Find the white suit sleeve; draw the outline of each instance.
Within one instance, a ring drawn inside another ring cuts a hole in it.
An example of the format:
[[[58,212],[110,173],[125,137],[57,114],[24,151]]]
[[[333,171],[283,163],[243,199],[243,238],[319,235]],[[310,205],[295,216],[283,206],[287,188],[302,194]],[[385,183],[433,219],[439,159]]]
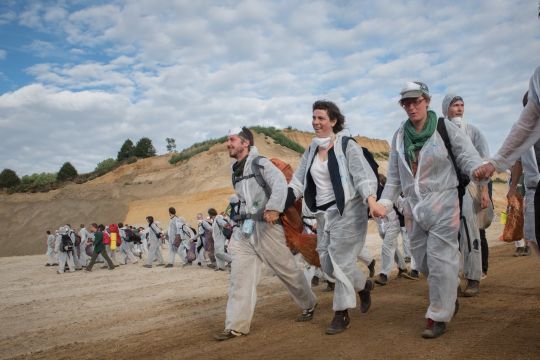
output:
[[[474,179],[473,173],[478,167],[482,165],[483,161],[468,135],[463,137],[463,133],[458,126],[454,124],[449,120],[445,119],[445,124],[450,142],[452,147],[452,151],[455,157],[457,165],[464,173],[468,175],[470,179]]]
[[[287,184],[285,177],[282,172],[267,159],[262,157],[260,163],[263,167],[261,173],[267,185],[271,188],[271,193],[270,198],[266,204],[265,210],[271,210],[281,212],[284,210],[287,194],[288,189]]]
[[[396,148],[396,140],[398,135],[399,129],[393,136],[389,159],[388,166],[387,175],[387,179],[381,198],[380,202],[385,205],[386,209],[391,209],[393,205],[397,200],[402,191],[401,181],[399,173],[399,154]]]
[[[366,203],[369,196],[377,197],[377,187],[378,181],[369,163],[364,156],[362,148],[356,143],[352,141],[348,141],[346,152],[346,156],[348,163],[348,168],[353,180],[354,187],[360,195],[364,203]]]
[[[302,197],[303,193],[304,185],[304,181],[306,173],[308,166],[308,160],[310,148],[308,147],[305,151],[300,160],[300,162],[288,186],[293,189],[296,199]]]

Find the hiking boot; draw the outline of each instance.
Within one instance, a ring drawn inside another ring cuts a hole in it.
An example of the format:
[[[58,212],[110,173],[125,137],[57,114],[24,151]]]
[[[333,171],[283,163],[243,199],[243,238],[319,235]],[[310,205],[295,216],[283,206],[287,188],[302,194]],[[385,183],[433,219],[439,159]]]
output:
[[[311,281],[311,286],[314,287],[318,286],[320,280],[318,276],[314,276]]]
[[[333,319],[330,325],[326,330],[325,333],[328,335],[332,335],[340,333],[346,330],[349,326],[350,320],[348,314],[348,310],[345,310],[341,311],[336,311]]]
[[[361,313],[366,313],[369,309],[371,305],[371,298],[370,294],[373,289],[374,289],[374,285],[373,281],[369,280],[366,280],[366,283],[364,289],[358,292],[361,301],[360,308]]]
[[[378,275],[377,279],[375,279],[375,283],[376,283],[382,286],[387,285],[388,281],[387,275],[381,273],[381,274]]]
[[[296,321],[299,322],[303,322],[310,321],[312,320],[314,316],[314,312],[317,305],[316,303],[311,309],[307,309],[303,310],[301,314],[297,317]]]
[[[411,261],[411,257],[408,257],[408,256],[404,258],[405,263],[410,263]]]
[[[375,274],[375,263],[376,263],[375,259],[373,259],[368,266],[369,272],[369,277],[373,277]]]
[[[522,251],[521,256],[529,256],[531,253],[530,248],[529,246],[525,246]]]
[[[232,330],[226,329],[220,333],[214,335],[214,339],[218,341],[223,341],[236,338],[242,336],[242,333],[237,332]]]
[[[523,251],[524,253],[525,248],[523,247],[517,247],[513,256],[516,257],[522,256]]]
[[[144,264],[143,267],[146,268],[152,268],[152,265]]]
[[[108,265],[104,265],[99,268],[103,269],[107,269],[108,267]]]
[[[44,265],[48,267],[52,265],[48,263]]]
[[[444,322],[440,322],[434,321],[428,317],[427,322],[426,328],[422,333],[422,337],[426,339],[433,339],[438,337],[444,333],[446,332],[446,325]]]
[[[399,277],[411,280],[418,280],[418,277],[414,277],[410,275],[410,273],[406,270],[408,269],[399,269],[398,273],[398,277]]]
[[[165,268],[172,268],[173,266],[173,264],[169,264],[165,265]]]
[[[467,284],[465,289],[463,292],[463,296],[466,297],[473,297],[478,295],[479,293],[479,282],[480,281],[467,279]]]
[[[408,275],[414,280],[419,280],[419,274],[418,270],[411,270]]]
[[[216,267],[216,264],[212,263],[208,264],[207,263],[207,267],[213,269],[217,268]]]
[[[325,292],[330,292],[334,291],[335,287],[335,283],[328,281],[327,282],[327,287],[322,291]]]
[[[161,267],[159,266],[165,266],[165,264],[164,263],[160,263],[155,266]]]

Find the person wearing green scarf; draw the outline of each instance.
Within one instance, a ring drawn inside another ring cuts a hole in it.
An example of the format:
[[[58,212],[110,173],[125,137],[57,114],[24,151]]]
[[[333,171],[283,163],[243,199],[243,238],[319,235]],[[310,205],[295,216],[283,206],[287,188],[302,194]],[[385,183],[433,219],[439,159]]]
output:
[[[400,104],[409,119],[394,133],[388,165],[386,185],[378,203],[385,209],[381,212],[373,214],[374,217],[385,216],[393,207],[399,196],[403,193],[403,212],[414,263],[413,269],[420,271],[426,276],[429,287],[429,306],[425,314],[427,321],[422,337],[430,339],[441,336],[458,308],[457,295],[460,262],[458,236],[460,224],[456,216],[460,211],[457,187],[459,183],[457,175],[443,139],[436,130],[438,121],[435,113],[429,109],[431,97],[427,86],[420,82],[408,82],[401,92]],[[472,177],[473,172],[480,167],[483,161],[468,136],[463,136],[460,129],[445,118],[444,122],[456,163],[463,173]]]

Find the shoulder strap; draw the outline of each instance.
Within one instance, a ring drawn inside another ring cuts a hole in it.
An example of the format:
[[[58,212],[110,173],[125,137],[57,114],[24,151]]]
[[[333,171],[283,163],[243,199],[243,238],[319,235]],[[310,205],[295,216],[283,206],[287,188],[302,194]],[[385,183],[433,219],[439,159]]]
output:
[[[264,191],[267,198],[270,198],[271,194],[271,191],[263,177],[261,171],[264,167],[260,164],[260,160],[265,157],[261,156],[258,156],[253,159],[252,164],[252,171],[256,180],[258,184],[263,190]]]
[[[342,151],[345,157],[346,155],[346,149],[348,145],[348,141],[351,140],[355,142],[357,141],[352,137],[347,136],[343,136],[342,139]]]

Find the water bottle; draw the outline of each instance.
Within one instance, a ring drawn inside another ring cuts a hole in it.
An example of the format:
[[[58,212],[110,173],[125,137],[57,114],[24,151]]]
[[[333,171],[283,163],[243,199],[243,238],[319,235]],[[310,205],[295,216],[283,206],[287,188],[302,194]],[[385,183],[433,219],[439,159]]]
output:
[[[252,233],[254,228],[254,223],[253,219],[249,218],[244,221],[242,227],[242,232],[245,237],[249,237]],[[256,206],[252,206],[250,213],[250,215],[254,216],[257,212],[257,210]]]

